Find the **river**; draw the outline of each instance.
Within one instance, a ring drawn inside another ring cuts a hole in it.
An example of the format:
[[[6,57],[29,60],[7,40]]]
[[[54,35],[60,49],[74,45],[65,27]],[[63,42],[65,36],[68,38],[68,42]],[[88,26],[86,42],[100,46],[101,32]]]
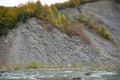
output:
[[[93,71],[89,70],[85,71],[87,70],[19,70],[17,71],[1,72],[0,75],[0,80],[120,80],[120,71],[114,71],[116,70],[111,71],[103,70],[99,70]]]

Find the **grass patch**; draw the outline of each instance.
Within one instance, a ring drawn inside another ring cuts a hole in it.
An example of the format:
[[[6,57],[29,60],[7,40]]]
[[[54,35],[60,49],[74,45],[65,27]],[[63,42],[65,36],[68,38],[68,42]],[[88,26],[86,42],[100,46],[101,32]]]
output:
[[[99,34],[106,39],[112,42],[113,43],[115,43],[114,40],[111,35],[109,31],[107,31],[103,25],[101,25],[97,26],[97,29],[96,29]]]
[[[69,64],[70,65],[66,64],[43,64],[39,63],[41,64],[35,62],[33,63],[31,63],[26,66],[22,67],[18,66],[15,68],[15,66],[3,66],[0,70],[1,71],[6,71],[21,70],[29,70],[30,69],[37,70],[41,69],[39,70],[52,70],[50,69],[55,70],[100,70],[98,69],[103,70],[113,70],[111,69],[115,70],[119,70],[120,69],[120,65],[89,65],[87,66],[81,63],[77,63]],[[36,65],[37,63],[37,67]]]

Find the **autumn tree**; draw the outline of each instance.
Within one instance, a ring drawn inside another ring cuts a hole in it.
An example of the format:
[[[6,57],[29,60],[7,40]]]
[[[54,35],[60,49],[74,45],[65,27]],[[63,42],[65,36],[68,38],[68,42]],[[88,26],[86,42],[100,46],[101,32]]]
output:
[[[17,22],[17,16],[18,16],[15,10],[13,9],[12,9],[8,11],[5,16],[5,20],[8,26],[8,28],[13,28]]]
[[[53,22],[55,18],[54,13],[51,7],[50,8],[47,4],[43,6],[42,9],[41,13],[39,18],[40,18],[47,21],[52,22]]]
[[[26,12],[27,16],[31,17],[35,15],[36,8],[36,4],[35,3],[31,1],[32,2],[28,2],[26,6]]]

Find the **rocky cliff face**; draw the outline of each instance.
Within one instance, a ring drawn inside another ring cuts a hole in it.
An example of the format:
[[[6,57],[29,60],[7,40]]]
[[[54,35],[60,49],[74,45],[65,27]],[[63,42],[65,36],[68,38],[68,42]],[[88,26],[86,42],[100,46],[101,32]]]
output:
[[[5,48],[2,49],[0,53],[3,54],[7,54],[6,60],[7,58],[7,64],[22,64],[29,63],[35,61],[39,62],[40,63],[44,63],[48,64],[49,63],[53,64],[61,63],[70,64],[78,62],[79,63],[89,64],[90,63],[98,63],[100,62],[96,60],[101,58],[98,57],[102,56],[101,57],[103,56],[99,54],[100,52],[94,47],[90,45],[88,45],[78,37],[76,36],[71,38],[63,33],[56,29],[55,28],[50,31],[48,31],[36,22],[39,22],[39,20],[34,19],[36,18],[31,18],[33,19],[29,19],[26,23],[18,23],[18,28],[11,31],[8,35],[4,40],[3,42],[5,42],[4,45],[6,42]],[[6,51],[6,53],[2,52],[5,51]],[[98,55],[100,56],[97,56]]]
[[[34,61],[41,63],[52,64],[71,64],[76,63],[88,65],[96,64],[111,65],[119,65],[120,63],[120,35],[120,22],[119,24],[120,18],[120,5],[111,1],[98,1],[100,2],[90,3],[86,4],[79,7],[79,9],[73,8],[71,10],[71,8],[63,10],[62,11],[67,14],[73,19],[73,15],[78,15],[78,16],[82,14],[96,16],[105,23],[106,27],[112,34],[112,35],[116,41],[117,45],[115,45],[92,32],[91,30],[87,29],[86,32],[91,41],[91,45],[86,44],[81,38],[82,37],[74,36],[70,37],[58,30],[59,29],[54,28],[50,31],[49,31],[42,26],[41,25],[43,24],[39,24],[41,21],[34,18],[29,19],[26,23],[22,23],[20,22],[17,24],[19,28],[14,29],[11,31],[9,33],[6,37],[0,37],[0,61],[1,65],[6,64],[12,65],[17,64],[23,64],[30,63]]]

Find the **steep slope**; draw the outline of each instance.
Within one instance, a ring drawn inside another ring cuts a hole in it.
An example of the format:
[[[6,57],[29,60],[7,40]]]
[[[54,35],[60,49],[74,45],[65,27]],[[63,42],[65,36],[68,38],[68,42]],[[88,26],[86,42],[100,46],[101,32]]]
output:
[[[86,34],[87,33],[89,37],[89,38],[94,46],[100,50],[101,54],[105,57],[108,57],[105,59],[103,59],[103,63],[109,63],[109,60],[114,59],[113,61],[116,61],[119,62],[120,56],[120,35],[119,37],[120,33],[120,13],[119,15],[120,11],[120,4],[110,0],[102,0],[104,1],[93,2],[95,3],[90,3],[80,6],[78,7],[80,8],[70,8],[62,10],[62,12],[70,16],[73,21],[75,21],[74,18],[74,16],[78,17],[83,14],[87,16],[93,17],[92,18],[94,21],[95,17],[98,21],[99,22],[103,22],[105,26],[110,32],[112,36],[115,40],[116,41],[116,45],[113,44],[99,36],[93,31],[95,30],[92,30],[87,28]],[[103,58],[102,56],[101,59]],[[111,62],[113,63],[115,62]]]
[[[116,61],[119,61],[120,57],[120,35],[119,37],[120,33],[120,13],[119,15],[120,11],[120,4],[117,3],[112,1],[107,0],[109,1],[103,0],[105,1],[98,2],[91,4],[85,5],[80,7],[81,9],[81,11],[83,14],[96,16],[102,21],[103,21],[106,26],[105,27],[110,31],[112,36],[116,41],[116,45],[114,45],[108,42],[107,41],[100,38],[94,35],[91,36],[93,36],[91,41],[93,41],[93,43],[96,47],[100,48],[100,49],[103,54],[103,55],[107,56],[108,54],[108,57],[113,59],[115,60],[116,58]]]
[[[120,11],[119,9],[120,5],[111,1],[100,1],[98,2],[90,3],[80,6],[79,9],[74,8],[70,8],[62,10],[62,12],[66,13],[68,15],[74,20],[73,16],[75,15],[80,16],[81,14],[96,16],[102,21],[104,22],[108,30],[109,30],[116,41],[117,45],[115,45],[99,36],[90,29],[87,29],[86,32],[91,41],[91,45],[86,44],[81,37],[75,36],[70,37],[58,30],[59,29],[54,28],[50,31],[44,28],[46,26],[42,26],[41,21],[42,23],[47,25],[47,23],[43,21],[33,18],[29,19],[26,23],[19,22],[17,25],[18,27],[9,32],[10,33],[6,36],[0,37],[0,64],[2,65],[6,64],[10,65],[19,64],[24,64],[33,62],[33,61],[41,63],[52,64],[72,64],[76,63],[88,65],[96,64],[109,65],[119,65],[120,63],[120,36],[120,25],[119,21],[120,17]]]
[[[71,38],[63,33],[56,29],[51,30],[53,31],[48,31],[36,22],[39,22],[39,20],[37,20],[34,18],[27,20],[27,23],[18,23],[18,28],[11,31],[7,37],[6,36],[5,42],[8,43],[4,46],[9,46],[8,48],[4,48],[0,53],[3,54],[7,54],[7,58],[5,58],[9,61],[6,61],[8,65],[9,64],[22,64],[29,63],[35,61],[39,62],[40,63],[44,63],[49,64],[47,63],[55,64],[59,63],[64,64],[62,63],[68,64],[77,63],[75,62],[87,64],[97,63],[95,64],[99,63],[100,56],[103,57],[101,56],[103,55],[99,55],[99,51],[98,51],[92,46],[88,45],[78,37],[76,36]],[[7,49],[7,53],[2,52],[2,51],[6,51]]]

